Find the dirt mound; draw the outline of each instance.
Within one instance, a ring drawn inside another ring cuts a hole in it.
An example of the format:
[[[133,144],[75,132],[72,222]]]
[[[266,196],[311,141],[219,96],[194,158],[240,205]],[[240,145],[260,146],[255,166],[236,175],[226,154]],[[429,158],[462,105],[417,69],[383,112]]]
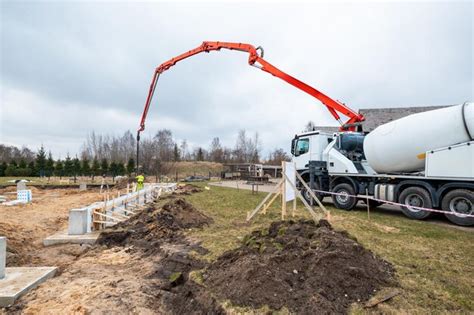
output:
[[[394,269],[389,263],[377,257],[344,232],[335,232],[327,221],[322,220],[317,224],[311,221],[301,220],[297,222],[289,221],[273,222],[269,229],[253,232],[244,239],[244,244],[239,248],[225,253],[209,266],[204,276],[206,285],[221,299],[228,299],[236,305],[258,308],[267,305],[272,309],[277,310],[285,306],[292,312],[301,313],[345,313],[352,302],[366,301],[381,287],[395,284],[393,277]]]
[[[133,246],[147,249],[152,252],[159,248],[160,244],[165,241],[169,242],[175,240],[179,240],[183,238],[182,234],[176,231],[187,228],[197,228],[211,223],[213,219],[199,212],[192,204],[181,198],[177,198],[166,203],[161,209],[157,209],[154,204],[144,210],[126,221],[120,223],[109,229],[104,230],[98,240],[98,243],[110,246],[114,245],[125,246]]]
[[[191,271],[204,268],[207,264],[189,255],[192,250],[202,254],[208,252],[197,243],[187,239],[182,232],[183,229],[200,227],[210,224],[213,220],[199,211],[191,204],[185,200],[178,197],[169,201],[158,210],[155,204],[132,217],[128,220],[102,232],[98,243],[111,247],[118,246],[126,246],[126,253],[132,253],[143,261],[147,262],[148,267],[142,270],[142,284],[139,291],[154,298],[148,300],[147,307],[155,309],[159,313],[180,314],[184,313],[207,314],[224,314],[223,309],[205,288],[189,279],[189,275]]]
[[[199,187],[194,185],[188,184],[184,184],[186,185],[178,185],[176,189],[173,193],[173,195],[189,195],[195,193],[202,192],[202,188]]]
[[[177,229],[199,227],[210,224],[213,220],[196,209],[192,204],[188,203],[185,199],[180,198],[174,200],[167,203],[162,207],[162,211],[158,213],[157,217],[160,222],[170,228]]]

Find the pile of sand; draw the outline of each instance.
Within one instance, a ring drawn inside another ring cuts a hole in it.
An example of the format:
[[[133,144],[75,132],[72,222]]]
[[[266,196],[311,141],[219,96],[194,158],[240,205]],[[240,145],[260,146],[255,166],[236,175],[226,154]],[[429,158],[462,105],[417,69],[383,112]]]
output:
[[[301,313],[341,313],[346,312],[351,303],[366,301],[381,287],[394,284],[393,276],[394,270],[391,264],[377,257],[344,232],[334,231],[328,222],[323,220],[316,224],[312,221],[301,220],[297,222],[289,221],[274,222],[268,229],[253,232],[244,239],[244,244],[239,248],[225,253],[209,266],[204,276],[206,286],[221,299],[228,299],[235,305],[257,308],[267,305],[274,310],[278,310],[285,306],[292,312]]]

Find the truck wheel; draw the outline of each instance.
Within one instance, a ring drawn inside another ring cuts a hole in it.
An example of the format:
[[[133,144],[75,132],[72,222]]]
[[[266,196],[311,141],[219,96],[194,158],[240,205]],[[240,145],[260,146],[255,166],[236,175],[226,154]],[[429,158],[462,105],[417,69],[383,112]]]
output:
[[[431,213],[429,211],[425,211],[412,208],[413,206],[427,208],[431,208],[432,204],[430,194],[424,189],[420,187],[409,187],[402,191],[399,197],[399,203],[407,205],[401,207],[403,212],[407,217],[420,220],[425,219],[430,216]]]
[[[445,214],[446,216],[452,223],[463,226],[470,226],[474,225],[474,217],[467,217],[464,215],[474,215],[474,192],[467,190],[458,189],[448,192],[444,197],[442,201],[442,209],[445,211],[449,211],[454,214]]]
[[[317,202],[313,200],[313,199],[307,189],[303,187],[301,191],[301,193],[304,199],[311,205],[317,205]],[[313,191],[317,198],[322,202],[323,197],[324,197],[321,193]],[[319,189],[317,186],[316,189]]]
[[[342,183],[337,185],[333,188],[332,192],[336,193],[341,195],[332,195],[332,198],[333,202],[338,209],[351,210],[356,206],[358,200],[354,197],[350,197],[349,194],[350,195],[354,196],[355,194],[354,188],[350,184]]]

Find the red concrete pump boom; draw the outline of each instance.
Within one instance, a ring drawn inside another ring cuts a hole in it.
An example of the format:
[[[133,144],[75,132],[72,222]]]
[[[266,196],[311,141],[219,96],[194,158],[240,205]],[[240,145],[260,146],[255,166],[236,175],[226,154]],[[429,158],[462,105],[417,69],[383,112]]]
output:
[[[364,120],[364,116],[354,111],[341,102],[335,100],[305,83],[287,74],[263,59],[263,48],[259,46],[256,49],[253,45],[240,43],[222,42],[211,42],[205,41],[198,47],[169,60],[165,62],[156,68],[151,82],[143,113],[141,117],[140,126],[137,132],[137,168],[138,166],[138,143],[140,138],[140,134],[145,128],[145,123],[147,115],[156,87],[160,74],[172,67],[178,62],[192,56],[203,52],[218,51],[222,48],[232,50],[236,50],[249,53],[248,64],[254,66],[279,78],[316,98],[324,104],[332,115],[341,125],[340,130],[355,131],[358,123]],[[339,113],[350,118],[344,123],[342,122]]]

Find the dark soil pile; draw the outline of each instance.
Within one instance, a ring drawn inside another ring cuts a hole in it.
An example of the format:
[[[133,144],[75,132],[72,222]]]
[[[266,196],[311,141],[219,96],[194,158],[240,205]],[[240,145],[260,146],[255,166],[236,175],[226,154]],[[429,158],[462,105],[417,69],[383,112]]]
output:
[[[178,229],[199,227],[203,227],[204,225],[208,225],[214,221],[209,217],[198,211],[192,204],[188,203],[185,199],[180,198],[174,200],[167,203],[162,207],[162,211],[157,214],[157,218],[160,223],[174,230]]]
[[[144,249],[152,253],[159,249],[161,243],[183,240],[184,236],[178,230],[186,228],[194,228],[203,226],[212,223],[212,219],[199,211],[191,204],[182,198],[178,198],[170,201],[164,205],[161,209],[157,209],[156,205],[152,205],[129,219],[116,225],[109,229],[104,230],[98,240],[98,244],[113,246],[132,246]]]
[[[224,314],[223,309],[205,288],[189,279],[189,275],[191,271],[204,268],[207,264],[189,255],[192,250],[204,255],[207,251],[199,245],[187,239],[182,232],[183,229],[202,227],[211,223],[213,220],[199,211],[191,204],[181,198],[177,197],[172,199],[158,210],[155,204],[127,220],[103,231],[98,241],[99,244],[110,246],[124,246],[137,255],[146,263],[152,262],[152,267],[144,268],[141,291],[152,297],[149,301],[150,306],[156,309],[157,313],[176,314],[190,313],[195,314]]]
[[[188,184],[184,185],[178,185],[176,189],[173,193],[173,195],[190,195],[194,193],[202,192],[202,188],[199,187],[194,185]]]
[[[366,301],[381,287],[395,284],[393,277],[394,269],[389,263],[377,257],[344,232],[334,231],[328,222],[322,219],[317,225],[312,221],[301,220],[296,222],[290,221],[273,222],[267,230],[253,232],[244,239],[244,244],[239,248],[225,253],[209,266],[204,276],[206,285],[221,299],[229,299],[233,304],[258,308],[267,305],[274,310],[278,310],[285,306],[292,312],[310,314],[333,313],[346,313],[351,303]]]

